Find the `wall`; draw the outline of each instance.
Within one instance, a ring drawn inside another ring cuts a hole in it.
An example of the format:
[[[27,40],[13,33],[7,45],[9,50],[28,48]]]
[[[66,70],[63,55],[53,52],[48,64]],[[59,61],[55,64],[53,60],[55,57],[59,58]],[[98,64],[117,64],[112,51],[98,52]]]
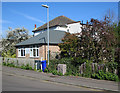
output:
[[[42,57],[44,59],[42,60],[47,60],[47,48],[48,46],[47,45],[43,45],[39,47],[39,57],[30,57],[30,54],[25,54],[25,57],[18,57],[18,49],[16,49],[16,57],[19,58],[24,59],[28,59],[41,60]],[[51,57],[49,58],[54,59],[56,56],[57,55],[60,53],[60,49],[58,45],[49,45],[49,48],[51,54],[50,55]]]
[[[54,30],[66,31],[67,33],[67,27],[63,26],[57,26],[55,30],[54,28]]]
[[[55,45],[51,45],[49,46],[50,54],[50,59],[54,59],[60,52],[60,50],[59,46]],[[45,58],[43,58],[47,60],[47,50],[48,46],[47,45],[43,45],[44,47],[44,49],[45,53],[44,51]]]
[[[47,31],[47,29],[43,29],[45,30],[42,30],[34,32],[34,36],[35,36],[43,32],[43,31]],[[49,28],[49,30],[55,30],[57,28],[55,27],[51,27],[53,28]]]
[[[49,28],[49,30],[57,30],[64,31],[72,33],[80,33],[82,29],[81,30],[82,24],[81,26],[80,22],[75,23],[68,24],[65,26],[58,26]],[[39,34],[43,32],[41,31],[47,31],[47,29],[43,30],[34,32],[34,36],[38,35]]]
[[[52,27],[48,29],[52,31],[53,30],[54,30],[67,31],[67,27],[63,26],[55,26],[57,27]],[[47,31],[47,29],[43,30],[34,32],[34,36],[35,36],[43,32],[43,31]]]
[[[79,21],[78,23],[74,23],[66,25],[69,26],[66,28],[70,30],[68,31],[71,33],[79,33],[83,30],[81,28],[82,26]]]
[[[32,68],[33,69],[34,69],[35,61],[34,59],[30,59],[16,58],[4,58],[0,57],[0,61],[4,62],[8,62],[9,63],[14,62],[14,65],[17,66],[22,66],[24,63],[24,65],[29,64]],[[1,61],[1,59],[2,59],[2,60]]]

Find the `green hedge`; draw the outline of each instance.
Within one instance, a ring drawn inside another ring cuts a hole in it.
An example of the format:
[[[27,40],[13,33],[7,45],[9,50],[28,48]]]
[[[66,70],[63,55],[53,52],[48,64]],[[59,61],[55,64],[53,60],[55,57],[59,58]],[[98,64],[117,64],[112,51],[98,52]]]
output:
[[[105,80],[118,81],[119,81],[119,79],[117,75],[109,72],[104,72],[101,70],[99,70],[98,73],[95,73],[90,76],[95,79]]]
[[[9,62],[5,63],[7,62],[3,62],[3,65],[6,66],[19,68],[28,70],[32,70],[32,67],[28,65],[30,64],[28,64],[24,65],[23,63],[22,66],[18,67],[20,66],[16,66],[15,67],[14,62],[8,63]]]

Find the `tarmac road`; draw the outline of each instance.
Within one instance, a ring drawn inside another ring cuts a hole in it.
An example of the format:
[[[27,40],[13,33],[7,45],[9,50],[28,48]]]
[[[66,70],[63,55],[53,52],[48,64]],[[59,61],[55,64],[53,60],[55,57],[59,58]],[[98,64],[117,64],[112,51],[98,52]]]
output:
[[[53,82],[46,81],[42,80],[35,80],[37,79],[27,77],[21,76],[12,75],[8,73],[4,73],[3,71],[3,79],[2,77],[3,82],[2,85],[3,91],[96,91],[91,89],[79,87],[70,85],[66,85]]]
[[[96,89],[90,88],[79,86],[70,85],[62,83],[55,82],[49,81],[47,80],[50,79],[51,78],[47,76],[49,75],[44,75],[44,73],[37,73],[32,71],[28,71],[15,68],[5,67],[3,67],[2,74],[2,91],[89,91],[91,93],[90,91],[93,91],[95,93],[99,92],[104,93],[115,93],[113,92],[107,91]],[[27,74],[31,74],[33,76],[31,77],[27,76]],[[38,75],[39,78],[34,78],[36,74],[37,75]],[[48,78],[48,79],[44,79],[47,78]],[[60,78],[59,80],[61,80]]]

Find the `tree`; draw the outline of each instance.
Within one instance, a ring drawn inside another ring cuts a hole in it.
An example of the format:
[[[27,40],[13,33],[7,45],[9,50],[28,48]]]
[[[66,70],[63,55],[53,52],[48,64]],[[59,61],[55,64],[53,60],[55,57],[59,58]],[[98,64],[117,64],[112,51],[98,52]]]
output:
[[[16,50],[15,45],[18,43],[23,41],[29,38],[30,36],[28,34],[28,30],[23,27],[24,28],[16,28],[12,30],[10,28],[7,34],[6,39],[2,39],[2,49],[3,47],[2,52],[2,56],[9,57],[14,56],[15,58]]]
[[[78,49],[78,47],[77,47],[79,42],[77,41],[79,41],[78,37],[74,34],[69,34],[71,33],[66,32],[66,34],[62,40],[64,43],[60,43],[59,46],[61,50],[61,57],[72,57],[76,56],[77,53],[76,53]]]
[[[115,34],[114,31],[114,27],[111,21],[111,20],[110,16],[105,16],[103,21],[100,21],[96,19],[91,19],[91,21],[89,22],[87,22],[86,27],[82,28],[82,29],[81,33],[73,34],[67,33],[63,39],[63,43],[59,44],[61,50],[61,54],[63,54],[67,56],[68,57],[82,57],[80,58],[85,59],[92,60],[94,62],[109,62],[114,61],[115,47],[117,43],[116,42]]]

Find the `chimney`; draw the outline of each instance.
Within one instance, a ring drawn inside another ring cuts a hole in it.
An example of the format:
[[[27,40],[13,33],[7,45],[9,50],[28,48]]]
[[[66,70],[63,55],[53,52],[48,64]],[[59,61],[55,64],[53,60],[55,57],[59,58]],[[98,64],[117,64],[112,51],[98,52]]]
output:
[[[38,29],[36,27],[36,23],[35,26],[34,30]]]
[[[88,21],[87,19],[87,23],[88,25]]]

